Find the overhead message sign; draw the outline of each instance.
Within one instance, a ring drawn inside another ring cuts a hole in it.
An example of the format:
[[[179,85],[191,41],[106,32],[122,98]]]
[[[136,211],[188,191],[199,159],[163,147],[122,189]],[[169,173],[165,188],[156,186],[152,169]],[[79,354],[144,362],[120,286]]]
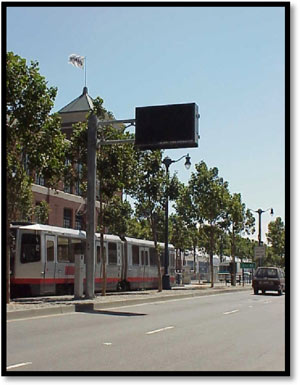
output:
[[[199,136],[198,129],[198,123],[199,119],[198,106],[194,103],[189,103],[187,104],[180,104],[140,107],[136,107],[135,126],[135,146],[142,150],[147,150],[175,148],[198,147],[198,140]]]

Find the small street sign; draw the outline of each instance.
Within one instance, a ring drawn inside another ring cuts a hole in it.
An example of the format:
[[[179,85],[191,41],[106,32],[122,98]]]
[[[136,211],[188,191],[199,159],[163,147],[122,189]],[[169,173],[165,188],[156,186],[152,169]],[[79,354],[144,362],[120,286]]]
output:
[[[240,264],[241,268],[250,268],[255,269],[255,265],[257,264],[250,262],[244,262]]]
[[[254,249],[254,259],[257,259],[265,257],[265,245],[261,246],[255,246]]]

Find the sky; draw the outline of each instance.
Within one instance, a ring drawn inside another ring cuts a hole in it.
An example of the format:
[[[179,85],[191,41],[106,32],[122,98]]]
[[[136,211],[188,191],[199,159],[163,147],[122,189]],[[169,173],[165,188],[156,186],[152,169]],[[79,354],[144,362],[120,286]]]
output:
[[[19,55],[29,61],[34,60],[39,62],[40,73],[47,79],[48,85],[57,87],[58,91],[53,112],[59,110],[81,94],[85,83],[85,70],[89,96],[103,98],[105,108],[113,113],[116,119],[135,119],[135,107],[193,102],[198,105],[200,114],[200,138],[198,148],[184,148],[164,151],[164,156],[168,156],[175,160],[188,153],[191,157],[192,167],[187,172],[183,160],[170,166],[170,173],[176,172],[182,182],[187,183],[198,162],[205,161],[209,168],[218,167],[220,177],[228,181],[231,193],[240,193],[247,208],[266,210],[273,207],[274,217],[267,211],[262,214],[262,238],[265,242],[268,223],[279,216],[285,221],[285,63],[284,7],[187,7],[155,7],[112,7],[75,7],[73,1],[70,7],[49,6],[37,7],[10,7],[7,12],[7,50]],[[86,57],[86,69],[82,70],[68,63],[69,54],[77,54]],[[258,216],[255,212],[256,228],[258,230]],[[257,230],[253,237],[257,239]]]

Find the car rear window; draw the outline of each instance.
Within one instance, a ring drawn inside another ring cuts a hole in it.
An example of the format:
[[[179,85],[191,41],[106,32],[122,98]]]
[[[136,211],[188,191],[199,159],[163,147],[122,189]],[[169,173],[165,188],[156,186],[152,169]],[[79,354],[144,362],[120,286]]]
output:
[[[278,270],[274,268],[267,268],[263,269],[259,269],[256,274],[256,277],[261,278],[278,278]]]

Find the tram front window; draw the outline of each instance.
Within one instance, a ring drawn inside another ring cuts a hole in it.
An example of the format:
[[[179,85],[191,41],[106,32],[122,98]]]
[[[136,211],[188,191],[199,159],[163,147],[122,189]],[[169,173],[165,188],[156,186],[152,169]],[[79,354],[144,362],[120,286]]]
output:
[[[40,250],[40,235],[32,234],[22,234],[21,243],[21,263],[27,263],[40,261],[41,257]]]

